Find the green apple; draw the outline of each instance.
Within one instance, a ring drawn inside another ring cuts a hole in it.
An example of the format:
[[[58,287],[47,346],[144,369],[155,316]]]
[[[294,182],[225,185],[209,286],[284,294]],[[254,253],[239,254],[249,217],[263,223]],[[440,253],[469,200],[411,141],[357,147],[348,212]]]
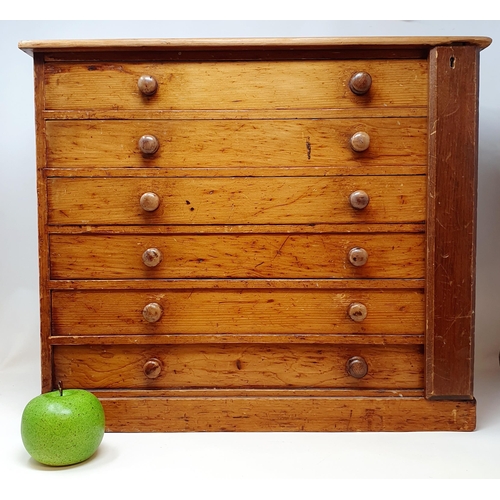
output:
[[[71,465],[84,461],[93,455],[103,439],[105,427],[105,417],[103,408],[98,398],[88,391],[77,389],[60,390],[39,395],[29,402],[23,412],[21,422],[21,433],[23,444],[30,455],[40,463],[53,466]]]

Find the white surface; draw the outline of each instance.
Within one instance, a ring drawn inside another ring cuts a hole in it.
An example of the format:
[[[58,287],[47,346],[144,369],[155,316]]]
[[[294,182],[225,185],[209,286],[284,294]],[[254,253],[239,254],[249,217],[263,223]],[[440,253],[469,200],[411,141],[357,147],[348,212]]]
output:
[[[2,56],[2,77],[0,81],[0,235],[0,402],[0,494],[8,485],[16,487],[16,493],[29,490],[42,499],[55,495],[55,488],[62,492],[72,491],[71,498],[104,498],[104,493],[114,491],[113,498],[130,498],[132,493],[172,498],[190,498],[217,489],[224,492],[218,498],[320,498],[319,488],[325,486],[322,480],[347,479],[341,486],[354,493],[353,487],[366,487],[368,495],[373,487],[361,484],[359,478],[500,478],[500,370],[497,362],[500,345],[500,319],[499,294],[500,260],[497,256],[500,232],[500,99],[498,89],[500,78],[500,22],[408,22],[404,21],[336,22],[80,22],[0,22],[0,48]],[[38,284],[32,59],[16,48],[21,39],[293,36],[386,36],[390,35],[491,36],[495,42],[481,54],[477,304],[476,313],[476,396],[478,400],[478,429],[472,433],[401,433],[327,434],[321,433],[243,434],[239,433],[187,434],[107,434],[95,457],[80,466],[52,469],[38,465],[24,451],[19,434],[20,418],[25,404],[39,393]],[[280,485],[261,487],[261,481],[281,478]],[[405,487],[404,497],[413,498],[417,489]],[[322,491],[340,493],[336,482]],[[468,486],[461,485],[459,492],[466,493]],[[94,494],[95,482],[99,481],[98,494]],[[302,478],[305,483],[289,483]]]

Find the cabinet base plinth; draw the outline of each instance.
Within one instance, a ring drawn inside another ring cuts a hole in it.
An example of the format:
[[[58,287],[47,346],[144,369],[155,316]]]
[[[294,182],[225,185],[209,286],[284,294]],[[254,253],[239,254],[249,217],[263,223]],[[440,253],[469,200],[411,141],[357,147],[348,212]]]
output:
[[[474,431],[476,423],[476,401],[431,401],[418,397],[385,397],[381,398],[367,397],[353,398],[337,397],[175,397],[169,398],[147,397],[132,397],[100,398],[106,413],[106,432],[228,432],[278,432],[282,431],[299,432],[418,431]]]

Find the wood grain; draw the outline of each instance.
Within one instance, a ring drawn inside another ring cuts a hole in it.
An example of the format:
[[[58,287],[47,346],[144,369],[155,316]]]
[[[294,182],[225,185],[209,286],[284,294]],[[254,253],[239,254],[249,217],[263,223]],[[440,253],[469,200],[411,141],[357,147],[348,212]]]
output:
[[[399,112],[390,108],[427,107],[427,65],[425,60],[395,60],[390,66],[384,61],[275,61],[154,63],[93,63],[82,64],[66,63],[49,63],[45,65],[46,109],[58,110],[89,109],[95,110],[106,109],[124,110],[141,109],[192,110],[238,109],[243,110],[259,109],[350,108],[384,108],[388,116]],[[367,71],[373,78],[373,88],[367,95],[357,96],[349,90],[348,84],[351,76],[358,71]],[[158,89],[153,97],[145,98],[138,88],[138,80],[143,75],[152,75],[158,83]]]
[[[139,225],[156,224],[274,224],[349,223],[425,222],[426,179],[422,176],[381,176],[376,178],[360,176],[356,177],[309,177],[249,178],[245,177],[227,178],[156,178],[152,179],[112,178],[97,179],[89,178],[51,178],[47,180],[49,224],[60,225],[99,224]],[[368,206],[362,210],[353,209],[349,201],[350,194],[359,189],[366,190],[370,200]],[[156,210],[149,212],[142,209],[140,203],[141,195],[152,191],[159,197],[160,203]]]
[[[142,53],[145,49],[166,50],[189,50],[202,48],[210,52],[220,48],[228,48],[237,49],[242,52],[247,49],[256,47],[266,49],[282,48],[293,49],[300,47],[315,51],[323,47],[333,47],[340,52],[349,48],[355,48],[359,50],[387,48],[401,48],[416,47],[428,50],[437,45],[471,45],[483,48],[488,46],[491,42],[491,38],[483,37],[437,36],[430,37],[426,36],[417,37],[410,36],[391,36],[387,37],[296,37],[236,38],[199,38],[195,39],[177,38],[125,39],[50,40],[28,40],[19,42],[19,48],[26,51],[41,51],[45,52],[68,51],[72,52],[92,50],[97,53],[104,51],[110,51],[137,50]]]
[[[276,344],[353,345],[424,345],[424,335],[410,334],[371,334],[367,335],[351,334],[314,334],[308,333],[300,334],[294,333],[272,334],[241,334],[237,333],[223,334],[181,334],[175,333],[171,334],[126,335],[120,334],[105,335],[62,335],[49,337],[48,342],[49,346],[62,345],[100,345],[104,342],[108,345],[166,345],[181,344],[185,345],[200,344],[230,344],[241,343]]]
[[[271,224],[265,225],[261,224],[207,225],[200,224],[178,225],[136,225],[132,226],[114,225],[69,225],[65,226],[59,225],[48,225],[48,233],[53,234],[112,235],[116,234],[141,235],[159,235],[190,234],[194,235],[237,234],[284,234],[293,235],[314,233],[319,234],[346,233],[387,233],[388,237],[393,233],[424,233],[426,228],[425,223],[381,223],[376,222],[361,224],[357,223],[321,224]]]
[[[142,236],[115,235],[111,236],[90,235],[86,236],[50,235],[50,255],[51,275],[52,279],[109,279],[218,278],[422,278],[425,270],[425,239],[423,234],[394,233],[390,238],[384,234],[305,234],[295,235],[291,234],[187,235],[182,234]],[[348,261],[348,251],[354,247],[364,247],[369,253],[368,263],[361,267],[352,266]],[[149,268],[142,263],[142,253],[149,248],[157,248],[163,253],[163,261],[155,268]]]
[[[430,82],[431,96],[430,105],[431,127],[429,133],[429,148],[428,207],[429,215],[427,280],[428,284],[427,377],[427,398],[437,398],[471,399],[473,387],[475,282],[477,170],[477,160],[479,55],[477,49],[468,47],[438,48],[430,52]]]
[[[181,290],[132,291],[52,292],[53,335],[118,335],[201,334],[356,334],[360,335],[383,334],[412,334],[423,335],[425,328],[425,296],[422,290],[385,290],[381,291],[349,290],[337,291],[325,289],[321,290],[280,289],[270,290],[254,289],[244,290],[181,289]],[[141,316],[144,305],[157,302],[163,309],[163,316],[158,322],[149,323]],[[364,322],[354,322],[348,315],[349,304],[360,301],[367,307],[368,313]]]
[[[292,176],[303,177],[325,177],[346,175],[350,176],[381,175],[427,175],[427,164],[424,165],[380,165],[375,169],[369,166],[335,166],[309,167],[305,166],[280,168],[272,167],[184,167],[168,167],[158,168],[153,166],[149,167],[113,167],[109,168],[93,167],[55,167],[45,168],[43,172],[46,178],[55,177],[80,177],[97,178],[118,177],[151,178],[176,177],[190,178],[207,177],[288,177]]]
[[[123,110],[103,109],[44,110],[41,115],[47,120],[113,120],[126,118],[132,120],[202,120],[206,119],[247,120],[257,120],[270,119],[274,120],[299,119],[350,119],[383,118],[391,117],[398,118],[427,118],[427,108],[419,107],[402,107],[386,109],[382,107],[372,108],[361,107],[355,108],[328,108],[318,109],[314,108],[268,109],[239,110],[233,109],[182,110],[149,109],[145,107],[141,109]]]
[[[423,389],[373,389],[365,388],[361,389],[353,388],[274,388],[270,389],[260,388],[243,389],[239,388],[173,388],[161,389],[155,388],[150,390],[146,389],[97,389],[92,391],[99,399],[108,399],[115,398],[126,399],[142,397],[146,399],[150,397],[171,398],[196,398],[200,397],[217,398],[223,397],[236,398],[267,398],[271,397],[276,398],[310,397],[333,398],[343,399],[354,398],[364,399],[371,398],[381,399],[386,398],[423,398]]]
[[[48,342],[51,331],[51,300],[48,282],[50,275],[48,243],[49,238],[48,233],[47,194],[44,174],[42,169],[46,166],[46,150],[45,127],[46,123],[41,116],[45,105],[44,98],[44,64],[42,55],[36,54],[34,58],[35,119],[36,141],[36,166],[38,230],[39,278],[40,329],[41,381],[41,389],[43,393],[52,389],[52,351]]]
[[[21,49],[34,55],[39,219],[42,392],[53,389],[60,378],[66,386],[95,390],[105,406],[108,431],[359,431],[474,430],[475,402],[472,395],[477,128],[478,52],[492,41],[484,37],[386,37],[382,38],[240,39],[190,40],[160,39],[20,42]],[[354,95],[348,86],[352,73],[368,71],[373,82],[367,95]],[[137,88],[138,77],[149,72],[160,82],[154,96],[144,97]],[[156,154],[142,154],[137,141],[144,135],[154,135],[160,143]],[[158,248],[164,258],[156,267],[146,268],[141,258],[147,248]],[[371,202],[361,211],[350,206],[349,195],[358,189],[366,192]],[[348,252],[357,246],[367,251],[368,262],[359,268],[349,263]],[[345,368],[352,357],[367,365],[367,375],[357,380]],[[353,152],[349,139],[360,131],[371,141],[367,151]],[[354,301],[368,311],[364,321],[353,321],[347,312]],[[163,314],[153,323],[145,320],[142,309],[153,302]],[[158,191],[160,205],[140,208],[141,195]]]
[[[106,290],[145,290],[154,291],[158,290],[207,289],[258,289],[265,290],[283,289],[324,290],[345,290],[349,289],[372,290],[412,290],[424,288],[425,282],[424,278],[414,279],[371,279],[355,278],[333,279],[309,279],[305,278],[295,279],[284,278],[280,279],[239,279],[230,278],[226,279],[164,279],[160,281],[148,280],[111,280],[106,283]],[[49,280],[51,290],[102,290],[102,282],[98,280],[62,280]]]
[[[105,388],[178,388],[187,387],[194,388],[217,387],[222,388],[338,387],[415,389],[423,387],[423,372],[424,366],[423,345],[388,346],[294,345],[223,344],[203,345],[140,346],[54,346],[55,380],[63,380],[65,387],[92,389]],[[368,364],[368,374],[360,380],[347,375],[346,363],[352,356],[362,356]],[[151,358],[158,359],[164,367],[156,379],[148,379],[143,372],[143,365]]]
[[[374,432],[431,431],[474,431],[476,423],[475,401],[429,401],[423,398],[329,397],[242,397],[236,398],[214,397],[157,398],[151,396],[138,398],[101,398],[106,414],[107,432],[163,432],[216,431],[250,432],[254,431],[275,432],[291,431],[330,432],[340,431],[345,432],[370,431]]]
[[[54,167],[141,167],[218,167],[244,166],[248,167],[325,166],[341,165],[345,167],[359,166],[422,165],[427,164],[427,120],[423,118],[403,118],[316,120],[161,120],[156,121],[138,120],[59,120],[46,122],[47,142],[47,167]],[[146,158],[139,150],[138,139],[145,134],[151,134],[159,139],[160,149],[156,154]],[[349,146],[349,138],[357,131],[367,132],[371,138],[370,148],[366,152],[356,153]]]

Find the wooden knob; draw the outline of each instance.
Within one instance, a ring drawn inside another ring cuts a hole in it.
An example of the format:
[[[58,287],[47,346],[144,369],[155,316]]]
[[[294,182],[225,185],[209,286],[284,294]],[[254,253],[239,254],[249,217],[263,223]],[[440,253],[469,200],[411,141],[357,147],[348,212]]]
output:
[[[358,247],[357,247],[350,249],[348,256],[349,256],[349,260],[352,265],[358,267],[364,266],[367,262],[368,258],[368,254],[366,250],[362,248]]]
[[[158,84],[155,78],[149,75],[142,75],[138,80],[137,84],[140,92],[146,96],[151,96],[155,94],[158,88]]]
[[[159,249],[155,248],[149,248],[143,253],[142,258],[144,264],[148,267],[154,267],[161,263],[163,257],[162,253]]]
[[[356,152],[361,152],[366,151],[369,147],[370,143],[370,139],[369,135],[365,132],[357,132],[351,137],[350,142],[351,148]]]
[[[361,210],[367,207],[369,203],[370,199],[368,195],[364,190],[358,190],[351,193],[349,197],[349,200],[352,207],[357,210]]]
[[[153,359],[150,359],[145,363],[143,367],[143,371],[146,377],[150,379],[157,379],[160,374],[162,370],[162,365],[160,361],[156,358],[151,358]]]
[[[348,310],[348,314],[351,319],[356,322],[361,322],[366,318],[367,314],[367,309],[365,305],[361,303],[353,303],[349,305]]]
[[[349,359],[346,364],[346,368],[347,372],[350,376],[355,378],[360,379],[367,375],[368,371],[368,367],[366,362],[363,358],[358,356],[354,356]]]
[[[153,212],[159,207],[160,199],[158,195],[152,192],[146,192],[141,196],[140,201],[140,205],[142,209],[148,212]]]
[[[371,89],[372,79],[370,74],[366,72],[357,72],[351,76],[349,83],[349,87],[352,92],[357,95],[364,95]]]
[[[153,302],[148,304],[144,307],[142,312],[144,319],[150,323],[153,323],[159,321],[163,314],[163,310],[161,306],[157,303]]]
[[[143,154],[148,155],[153,155],[158,151],[159,147],[159,141],[155,136],[151,135],[144,135],[139,139],[138,144],[139,148]]]

